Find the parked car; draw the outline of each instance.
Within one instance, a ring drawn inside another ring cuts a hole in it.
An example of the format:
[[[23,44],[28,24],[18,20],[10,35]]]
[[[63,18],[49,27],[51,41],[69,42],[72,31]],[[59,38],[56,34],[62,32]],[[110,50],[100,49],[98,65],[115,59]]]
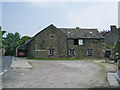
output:
[[[115,73],[116,80],[117,80],[120,85],[120,58],[117,62],[117,69]]]

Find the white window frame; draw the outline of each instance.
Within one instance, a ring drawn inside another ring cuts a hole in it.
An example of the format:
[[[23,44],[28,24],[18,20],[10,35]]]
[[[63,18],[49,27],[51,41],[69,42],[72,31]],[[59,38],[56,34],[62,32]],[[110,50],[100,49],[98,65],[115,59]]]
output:
[[[93,49],[87,49],[87,56],[93,56]]]
[[[55,52],[55,49],[51,49],[47,50],[49,51],[49,56],[54,56]]]
[[[71,56],[75,56],[75,49],[69,49],[69,55]]]
[[[83,39],[78,39],[78,43],[79,45],[83,45]]]

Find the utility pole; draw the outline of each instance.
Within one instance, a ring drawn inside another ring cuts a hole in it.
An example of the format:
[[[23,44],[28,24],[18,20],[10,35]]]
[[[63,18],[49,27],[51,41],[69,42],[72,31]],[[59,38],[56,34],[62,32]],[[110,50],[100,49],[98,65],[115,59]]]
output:
[[[119,32],[118,41],[118,57],[120,60],[120,34]],[[120,28],[119,31],[120,33]]]
[[[120,0],[118,3],[118,57],[120,60]]]

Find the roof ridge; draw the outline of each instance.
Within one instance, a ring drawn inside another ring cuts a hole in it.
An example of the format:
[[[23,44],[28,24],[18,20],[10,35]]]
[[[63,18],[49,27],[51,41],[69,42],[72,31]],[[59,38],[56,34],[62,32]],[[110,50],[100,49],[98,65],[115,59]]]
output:
[[[80,29],[76,28],[57,28],[60,29],[70,29],[81,30],[99,30],[96,28],[78,28]]]

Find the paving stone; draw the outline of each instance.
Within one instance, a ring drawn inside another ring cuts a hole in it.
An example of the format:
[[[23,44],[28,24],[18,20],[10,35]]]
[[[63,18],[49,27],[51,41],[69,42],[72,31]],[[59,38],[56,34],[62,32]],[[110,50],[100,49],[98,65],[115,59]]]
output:
[[[115,88],[120,87],[118,82],[117,81],[115,77],[115,73],[107,73],[107,77],[108,81],[110,87]]]
[[[11,65],[11,68],[32,68],[32,66],[26,61],[13,61]]]

